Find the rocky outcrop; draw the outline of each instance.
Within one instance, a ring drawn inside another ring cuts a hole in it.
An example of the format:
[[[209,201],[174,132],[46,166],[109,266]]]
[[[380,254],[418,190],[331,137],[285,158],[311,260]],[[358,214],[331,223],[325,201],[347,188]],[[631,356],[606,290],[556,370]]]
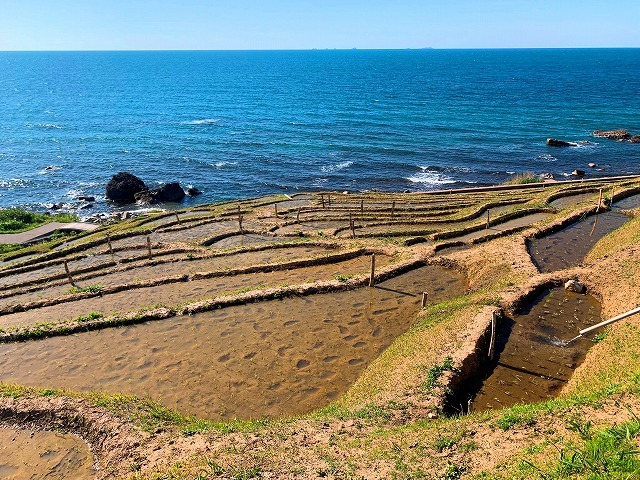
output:
[[[640,144],[640,135],[633,135],[629,140],[629,142],[633,143],[637,143]]]
[[[119,203],[135,203],[135,194],[144,191],[148,190],[146,184],[138,177],[128,172],[120,172],[113,176],[107,185],[105,190],[106,198]]]
[[[626,130],[622,129],[616,130],[597,130],[592,133],[596,137],[612,139],[617,140],[625,140],[631,138],[631,134]]]
[[[578,143],[565,141],[554,138],[547,138],[546,143],[548,146],[557,147],[574,147],[578,146]]]
[[[191,197],[193,197],[202,194],[203,192],[197,188],[192,186],[188,188],[186,193]]]
[[[185,192],[184,191],[177,182],[173,182],[152,190],[146,190],[135,194],[135,199],[138,203],[151,204],[170,202],[179,202],[183,200],[185,196]]]

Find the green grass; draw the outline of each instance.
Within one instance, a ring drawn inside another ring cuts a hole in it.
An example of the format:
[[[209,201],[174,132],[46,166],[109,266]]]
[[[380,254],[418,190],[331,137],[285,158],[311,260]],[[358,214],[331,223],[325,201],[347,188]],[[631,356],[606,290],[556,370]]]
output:
[[[539,467],[527,460],[523,460],[543,479],[547,480],[571,478],[604,479],[626,479],[639,478],[640,472],[640,460],[637,439],[640,435],[640,421],[637,417],[622,424],[596,430],[590,421],[569,421],[569,429],[578,434],[580,440],[576,442],[568,441],[560,448],[555,465],[545,468]]]
[[[105,287],[101,285],[89,285],[85,287],[73,287],[69,290],[68,294],[85,293],[98,293],[102,291]]]
[[[515,176],[503,183],[506,185],[515,185],[537,183],[543,183],[543,180],[532,172],[523,172],[525,173],[515,175]]]
[[[446,357],[442,364],[437,364],[435,365],[427,371],[427,378],[424,383],[423,388],[428,391],[439,385],[439,379],[445,371],[455,371],[456,369],[454,366],[453,359],[450,357]]]
[[[62,223],[79,221],[76,215],[63,213],[52,215],[41,213],[32,212],[17,208],[10,208],[8,209],[0,210],[0,233],[17,233],[25,231],[50,222],[62,222]]]

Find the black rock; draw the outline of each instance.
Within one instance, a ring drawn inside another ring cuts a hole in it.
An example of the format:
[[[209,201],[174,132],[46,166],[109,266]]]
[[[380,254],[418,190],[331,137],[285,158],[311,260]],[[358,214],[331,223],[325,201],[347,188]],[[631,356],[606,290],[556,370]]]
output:
[[[571,174],[571,175],[578,176],[584,176],[586,172],[584,170],[580,170],[576,169]]]
[[[203,193],[202,191],[195,187],[189,187],[187,190],[187,195],[191,196],[191,197],[199,195]]]
[[[92,203],[88,203],[83,205],[79,208],[83,210],[93,208],[93,204]]]
[[[121,203],[134,203],[136,193],[148,190],[144,182],[136,176],[127,172],[120,172],[115,175],[112,178],[106,186],[106,198]]]
[[[573,147],[578,146],[578,144],[573,142],[568,142],[561,140],[553,138],[547,138],[546,143],[548,146],[559,147]]]
[[[93,202],[95,201],[95,197],[93,196],[79,196],[78,195],[77,200],[82,201]]]
[[[52,211],[53,210],[59,210],[63,208],[64,204],[60,202],[55,204],[54,204],[50,207]]]
[[[185,192],[184,191],[177,182],[173,182],[152,190],[146,190],[135,194],[134,198],[138,203],[147,204],[153,204],[169,202],[179,202],[183,200],[185,196]]]

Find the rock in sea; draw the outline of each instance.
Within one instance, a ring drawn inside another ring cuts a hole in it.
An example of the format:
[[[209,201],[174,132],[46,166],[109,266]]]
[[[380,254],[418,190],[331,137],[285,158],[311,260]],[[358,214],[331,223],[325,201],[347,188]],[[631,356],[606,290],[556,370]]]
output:
[[[559,147],[574,147],[578,146],[578,144],[574,142],[569,142],[553,138],[547,138],[546,143],[548,146]]]
[[[631,136],[627,130],[621,129],[616,130],[597,130],[592,133],[596,137],[607,138],[617,140],[622,140],[629,139]]]
[[[128,172],[120,172],[113,176],[107,185],[105,190],[106,198],[121,203],[135,203],[135,194],[144,191],[148,190],[146,184],[138,177]]]
[[[185,195],[184,190],[180,186],[178,182],[175,182],[166,184],[156,189],[139,192],[134,195],[135,199],[138,203],[149,204],[153,204],[169,202],[179,202],[184,199]]]

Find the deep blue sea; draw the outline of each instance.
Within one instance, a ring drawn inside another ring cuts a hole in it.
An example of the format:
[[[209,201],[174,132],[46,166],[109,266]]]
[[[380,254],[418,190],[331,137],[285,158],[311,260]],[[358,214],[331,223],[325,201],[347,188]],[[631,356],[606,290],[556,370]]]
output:
[[[125,170],[140,176],[150,186],[172,181],[200,188],[205,194],[187,201],[186,205],[272,193],[317,190],[424,190],[504,182],[512,172],[548,172],[560,179],[578,167],[593,175],[640,173],[640,145],[593,138],[592,130],[623,128],[640,135],[640,49],[564,50],[467,50],[174,52],[0,52],[0,207],[14,205],[42,209],[54,202],[66,202],[71,210],[83,203],[73,200],[79,195],[97,196],[94,211],[113,208],[104,200],[104,187],[113,174]],[[577,148],[554,148],[545,146],[546,137],[591,143]],[[588,169],[587,163],[594,162],[604,170]]]

